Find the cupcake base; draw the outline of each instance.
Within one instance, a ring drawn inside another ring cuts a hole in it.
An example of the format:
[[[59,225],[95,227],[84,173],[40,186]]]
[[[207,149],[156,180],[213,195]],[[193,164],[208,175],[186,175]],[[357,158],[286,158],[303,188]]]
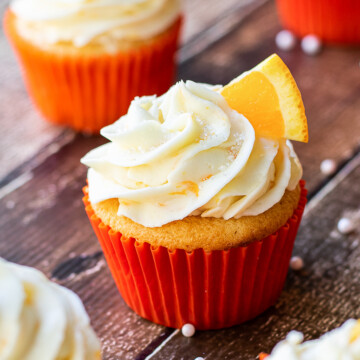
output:
[[[173,84],[175,73],[175,55],[181,24],[181,18],[166,32],[149,43],[115,53],[100,52],[62,51],[55,51],[40,48],[18,34],[15,15],[8,9],[4,18],[4,27],[6,34],[16,53],[23,71],[23,75],[28,92],[36,107],[47,120],[58,124],[70,126],[76,130],[91,133],[98,133],[101,128],[112,123],[127,112],[128,107],[135,96],[151,95],[164,93]]]
[[[85,195],[83,199],[89,219],[100,242],[113,277],[124,300],[135,312],[144,318],[162,325],[179,329],[186,323],[190,323],[200,330],[224,328],[239,324],[257,316],[275,303],[283,288],[296,235],[306,202],[305,182],[301,181],[301,194],[298,206],[289,220],[275,233],[259,241],[225,250],[206,251],[199,249],[189,252],[180,249],[170,250],[164,247],[154,247],[145,242],[141,243],[132,238],[127,238],[107,226],[96,216],[88,199],[87,186],[83,190]]]

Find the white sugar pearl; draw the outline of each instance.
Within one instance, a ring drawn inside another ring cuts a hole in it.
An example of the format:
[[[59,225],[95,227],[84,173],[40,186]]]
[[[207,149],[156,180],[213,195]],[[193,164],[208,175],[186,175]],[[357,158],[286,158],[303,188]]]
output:
[[[296,43],[296,39],[293,33],[287,30],[282,30],[277,34],[275,38],[275,42],[278,48],[285,51],[289,51],[293,49],[295,47]]]
[[[191,324],[184,324],[182,328],[182,332],[183,336],[188,337],[192,337],[195,333],[195,327]]]
[[[315,55],[319,53],[321,49],[322,45],[321,40],[315,35],[308,35],[304,37],[301,42],[301,47],[304,52],[309,55]]]
[[[287,342],[293,345],[297,345],[301,343],[303,341],[304,337],[304,335],[300,332],[293,330],[291,331],[290,331],[286,337]]]
[[[293,256],[290,261],[290,265],[291,269],[297,271],[301,270],[304,266],[304,263],[302,258],[298,256]]]
[[[344,233],[342,234],[347,234],[353,231],[355,227],[354,223],[348,218],[341,218],[338,223],[337,225],[339,232]]]
[[[202,357],[198,357],[194,360],[204,360],[204,358]]]
[[[11,201],[7,201],[5,206],[6,206],[7,209],[13,209],[15,206],[15,202],[10,200]]]
[[[326,159],[321,162],[320,167],[321,172],[326,175],[330,175],[334,173],[336,170],[336,164],[334,160],[330,159]]]

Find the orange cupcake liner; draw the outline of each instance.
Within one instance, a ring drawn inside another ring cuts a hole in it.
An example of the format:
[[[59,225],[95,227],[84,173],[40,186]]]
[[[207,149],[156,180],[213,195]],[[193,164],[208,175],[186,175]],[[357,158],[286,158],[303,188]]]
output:
[[[301,195],[298,206],[289,220],[275,233],[259,241],[226,250],[205,251],[201,248],[190,252],[181,249],[171,250],[164,247],[155,247],[145,242],[141,243],[133,238],[128,238],[103,223],[95,214],[88,197],[88,187],[83,189],[85,195],[83,200],[87,214],[99,241],[116,284],[125,302],[138,314],[144,318],[162,325],[179,329],[186,323],[191,323],[199,330],[224,328],[239,324],[257,316],[276,302],[282,290],[286,277],[294,242],[306,202],[305,182],[301,181]]]
[[[15,25],[15,16],[8,9],[4,18],[4,26],[6,34],[16,53],[22,69],[23,75],[28,92],[33,102],[44,118],[54,123],[69,126],[79,131],[98,133],[101,128],[112,123],[127,112],[130,102],[137,96],[161,94],[167,91],[174,81],[175,73],[175,54],[177,47],[181,24],[181,17],[174,26],[154,43],[141,46],[135,49],[114,54],[74,56],[47,52],[18,35]]]
[[[360,44],[360,2],[356,0],[277,0],[278,13],[283,26],[292,31],[299,37],[303,37],[310,34],[316,35],[324,41],[332,43],[355,44]]]

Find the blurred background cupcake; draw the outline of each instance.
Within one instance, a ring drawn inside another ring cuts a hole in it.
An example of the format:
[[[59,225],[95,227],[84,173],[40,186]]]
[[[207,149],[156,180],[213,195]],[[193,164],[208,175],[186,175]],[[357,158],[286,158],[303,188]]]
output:
[[[283,26],[287,29],[291,31],[297,36],[301,38],[310,35],[314,35],[324,42],[346,44],[360,44],[360,2],[357,0],[277,0],[277,5],[279,16]]]
[[[96,133],[104,126],[113,122],[126,112],[131,100],[136,96],[158,94],[165,92],[173,82],[175,73],[175,58],[181,22],[180,0],[96,0],[91,2],[84,0],[69,1],[63,0],[13,0],[4,18],[5,31],[19,59],[28,91],[34,103],[46,119],[52,122],[69,126],[80,131]]]

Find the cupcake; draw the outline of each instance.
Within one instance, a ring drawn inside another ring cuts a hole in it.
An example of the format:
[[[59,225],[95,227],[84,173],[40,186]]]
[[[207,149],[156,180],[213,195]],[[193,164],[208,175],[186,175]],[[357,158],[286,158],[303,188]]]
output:
[[[304,337],[302,333],[295,331],[291,331],[287,336],[285,340],[277,344],[270,355],[262,354],[260,356],[260,360],[266,359],[267,360],[326,360],[330,359],[335,360],[356,360],[360,359],[360,320],[349,319],[342,326],[325,334],[318,339],[303,342]]]
[[[75,1],[55,0],[12,0],[4,19],[5,32],[15,51],[21,66],[28,91],[35,105],[46,119],[57,124],[67,125],[77,130],[85,132],[98,133],[101,128],[112,123],[125,113],[132,99],[136,96],[158,94],[164,93],[173,82],[175,69],[175,53],[177,46],[181,21],[180,12],[180,0],[97,0],[91,1],[79,0]]]
[[[0,313],[0,334],[1,342],[0,355],[1,359],[37,359],[41,360],[64,359],[94,360],[101,359],[100,343],[90,325],[88,316],[79,297],[71,291],[48,280],[42,273],[35,269],[19,265],[0,259],[0,282],[1,290]]]
[[[277,0],[278,13],[282,24],[285,28],[291,30],[299,37],[303,37],[307,35],[315,35],[325,42],[345,44],[360,44],[360,4],[358,0]]]
[[[297,89],[289,90],[294,83],[287,68],[277,56],[273,55],[251,71],[244,74],[224,88],[196,83],[191,81],[176,83],[164,96],[140,97],[132,101],[127,114],[100,132],[111,142],[89,152],[81,161],[90,168],[88,172],[88,186],[84,187],[86,211],[101,245],[115,281],[126,303],[142,317],[166,326],[179,328],[190,322],[198,329],[213,329],[231,326],[255,317],[276,302],[284,283],[295,238],[306,200],[301,166],[290,142],[279,134],[294,133],[293,137],[304,139],[303,130],[296,134],[294,130],[299,124],[306,127]],[[259,115],[254,111],[252,95],[265,102],[266,92],[270,89],[272,99],[288,87],[286,101],[275,102],[273,110],[267,101],[267,113],[260,111],[263,127],[259,126]],[[264,81],[270,68],[272,87]],[[251,122],[235,109],[238,104]],[[283,115],[279,110],[279,106],[289,105]],[[272,116],[276,116],[278,126],[271,121],[266,125]],[[242,91],[241,101],[234,103]],[[286,118],[286,124],[279,125]]]

